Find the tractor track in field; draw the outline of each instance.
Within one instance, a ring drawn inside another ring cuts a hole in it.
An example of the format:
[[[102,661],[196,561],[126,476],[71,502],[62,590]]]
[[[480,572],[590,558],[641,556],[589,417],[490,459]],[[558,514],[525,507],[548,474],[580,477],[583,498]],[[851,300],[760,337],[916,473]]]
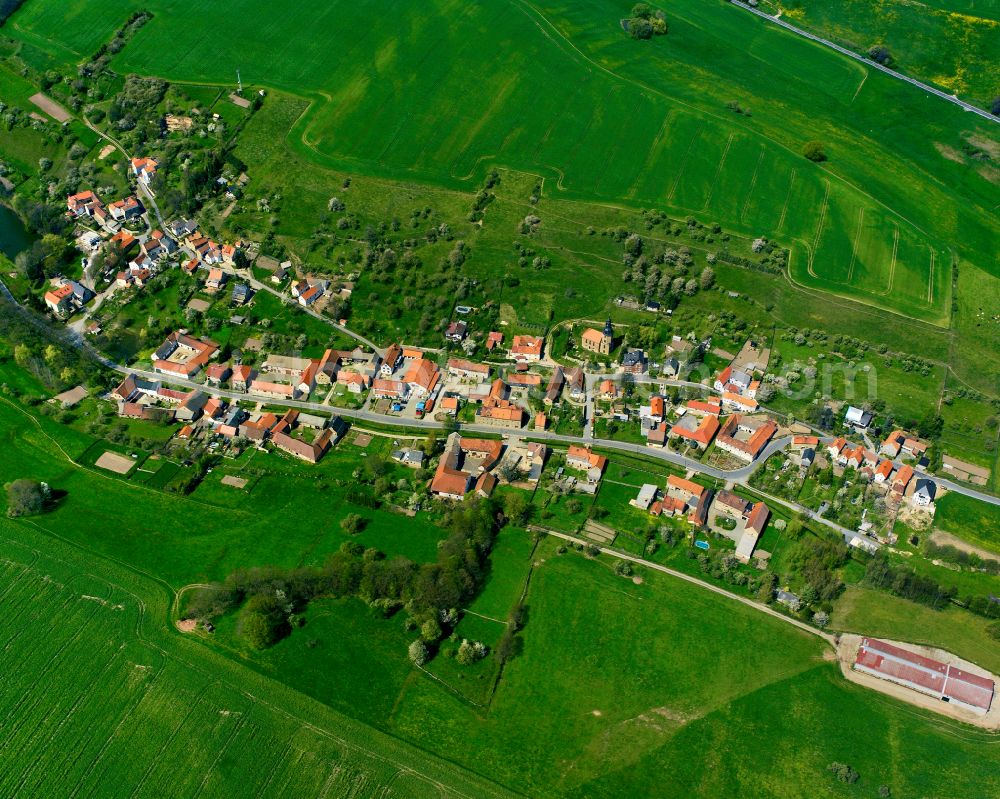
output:
[[[674,180],[666,199],[671,205],[683,175],[691,153],[701,136],[705,124],[701,124],[696,130],[689,143]]]
[[[813,266],[815,253],[818,249],[821,238],[825,228],[826,219],[829,203],[829,198],[831,185],[829,181],[825,181],[826,189],[820,211],[815,233],[813,239],[807,264],[807,271],[813,278],[820,279],[814,270]]]
[[[856,263],[857,262],[858,252],[863,231],[865,208],[862,206],[859,208],[857,226],[855,237],[852,249],[852,255],[846,281],[849,285],[852,281]]]
[[[700,209],[699,213],[705,213],[709,211],[709,207],[719,180],[724,168],[734,138],[736,134],[733,131],[728,138],[724,150],[717,166],[717,168],[702,208]]]
[[[788,207],[789,207],[793,189],[798,170],[793,168],[789,176],[789,182],[788,187],[776,230],[776,232],[780,232],[784,226],[787,214]]]
[[[628,200],[634,199],[638,189],[638,183],[645,174],[658,154],[660,146],[664,136],[670,128],[673,121],[677,113],[676,109],[671,109],[665,114],[663,123],[652,143],[647,153],[636,179],[631,187],[625,197]]]
[[[740,220],[741,224],[746,224],[746,217],[749,211],[757,181],[760,173],[760,169],[765,157],[766,149],[761,145],[759,156],[757,160],[750,184],[748,188],[746,198],[740,213]]]

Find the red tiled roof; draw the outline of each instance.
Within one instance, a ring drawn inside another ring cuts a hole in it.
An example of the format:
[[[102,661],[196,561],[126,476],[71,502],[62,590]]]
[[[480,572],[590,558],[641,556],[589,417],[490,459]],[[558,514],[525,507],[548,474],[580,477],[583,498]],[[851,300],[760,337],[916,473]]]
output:
[[[712,415],[705,415],[696,429],[692,431],[679,425],[674,425],[671,432],[680,437],[705,445],[709,444],[719,429],[720,425],[717,417]]]

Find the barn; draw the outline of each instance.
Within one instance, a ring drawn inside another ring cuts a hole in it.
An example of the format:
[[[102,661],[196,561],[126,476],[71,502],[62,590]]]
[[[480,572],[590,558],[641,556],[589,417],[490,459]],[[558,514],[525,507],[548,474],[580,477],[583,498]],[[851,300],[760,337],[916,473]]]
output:
[[[939,661],[873,638],[862,638],[853,668],[857,671],[899,684],[946,701],[958,704],[979,714],[985,714],[989,711],[994,695],[994,684],[992,680]]]

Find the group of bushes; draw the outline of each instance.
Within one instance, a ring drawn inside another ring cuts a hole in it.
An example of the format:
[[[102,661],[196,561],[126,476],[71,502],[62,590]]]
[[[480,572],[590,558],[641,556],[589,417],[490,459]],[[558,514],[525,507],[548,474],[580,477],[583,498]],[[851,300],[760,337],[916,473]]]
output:
[[[647,3],[638,3],[633,7],[630,18],[624,20],[623,24],[625,29],[632,38],[645,40],[653,37],[667,34],[668,28],[664,12],[660,10],[653,10]]]

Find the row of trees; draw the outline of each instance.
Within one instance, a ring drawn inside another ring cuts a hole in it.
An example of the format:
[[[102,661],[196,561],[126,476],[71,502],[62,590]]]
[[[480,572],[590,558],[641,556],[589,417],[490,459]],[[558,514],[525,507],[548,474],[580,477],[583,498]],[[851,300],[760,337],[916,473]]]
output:
[[[403,607],[416,626],[431,629],[431,621],[440,631],[424,643],[432,645],[458,620],[454,608],[464,607],[477,593],[487,572],[489,555],[497,528],[507,520],[490,500],[474,500],[448,509],[442,523],[450,533],[439,545],[437,561],[418,564],[404,557],[387,558],[379,551],[348,541],[321,566],[292,569],[262,568],[235,571],[224,580],[195,592],[185,608],[187,616],[206,622],[240,607],[240,629],[249,646],[263,649],[288,634],[298,622],[298,616],[311,600],[320,596],[356,596],[389,614]]]

